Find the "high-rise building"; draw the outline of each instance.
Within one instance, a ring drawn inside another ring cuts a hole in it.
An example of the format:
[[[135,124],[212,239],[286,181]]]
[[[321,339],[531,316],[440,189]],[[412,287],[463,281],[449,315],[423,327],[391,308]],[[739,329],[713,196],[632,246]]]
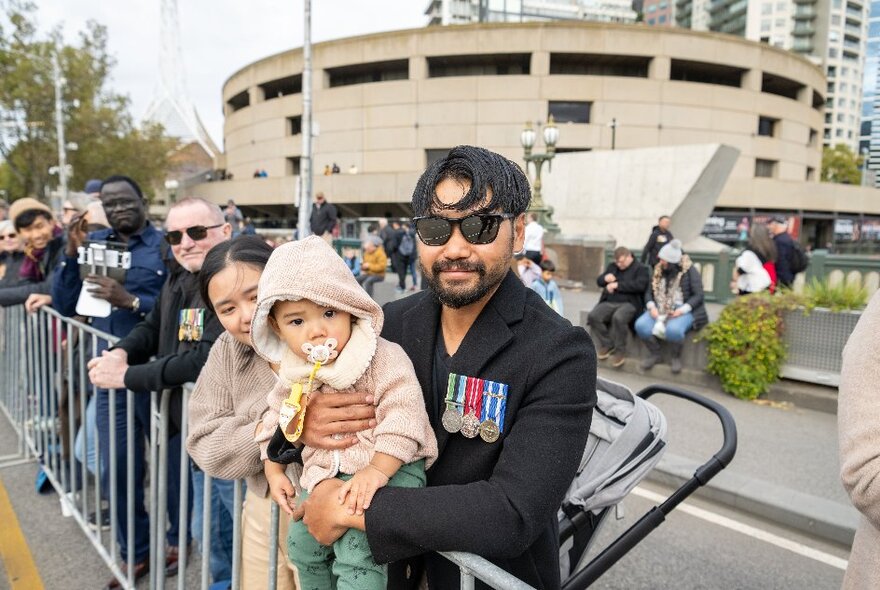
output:
[[[644,0],[642,7],[643,20],[646,24],[654,26],[675,26],[675,9],[676,7],[675,0]]]
[[[862,78],[863,93],[859,145],[859,153],[867,157],[867,161],[864,165],[869,178],[873,176],[873,186],[880,188],[880,104],[878,90],[878,66],[880,66],[880,3],[872,3],[868,29],[868,36],[864,70]]]
[[[425,13],[429,18],[429,25],[446,25],[485,22],[515,22],[561,20],[582,20],[603,22],[632,23],[636,21],[637,14],[633,7],[632,0],[430,0]]]
[[[822,67],[828,79],[825,124],[823,134],[823,144],[829,146],[842,143],[857,151],[859,146],[864,68],[868,38],[869,3],[865,0],[711,0],[676,0],[675,13],[677,26],[700,30],[708,30],[736,35],[782,48],[804,55]]]

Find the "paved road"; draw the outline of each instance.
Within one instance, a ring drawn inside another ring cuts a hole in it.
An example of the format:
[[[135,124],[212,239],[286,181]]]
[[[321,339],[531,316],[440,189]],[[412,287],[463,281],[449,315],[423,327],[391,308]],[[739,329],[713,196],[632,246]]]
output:
[[[802,590],[807,589],[837,589],[844,577],[841,569],[688,514],[679,505],[662,525],[632,550],[592,587],[601,590],[630,590],[672,588],[679,590],[746,589]],[[747,517],[719,506],[691,498],[684,504],[706,510],[711,515],[720,515],[767,533],[776,535],[827,555],[833,562],[848,558],[848,549],[821,542]],[[601,546],[627,527],[654,504],[642,498],[631,496],[624,501],[627,516],[621,521],[610,521],[600,533],[597,542]],[[668,490],[642,484],[641,489],[666,495]]]

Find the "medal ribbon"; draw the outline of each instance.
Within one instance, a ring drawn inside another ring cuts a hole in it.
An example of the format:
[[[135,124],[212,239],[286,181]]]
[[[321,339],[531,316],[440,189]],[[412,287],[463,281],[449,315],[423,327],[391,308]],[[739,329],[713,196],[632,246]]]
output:
[[[482,402],[484,386],[484,380],[472,377],[465,377],[466,385],[465,389],[466,397],[465,416],[472,411],[479,421],[482,411]]]
[[[483,413],[481,417],[481,422],[490,419],[497,424],[500,432],[503,432],[503,424],[506,407],[506,402],[508,386],[505,384],[486,380],[484,394],[485,400],[483,404]]]
[[[447,394],[445,400],[446,408],[453,411],[457,411],[459,414],[463,413],[461,409],[463,405],[464,390],[459,388],[458,384],[460,376],[451,372],[449,375],[447,387]]]

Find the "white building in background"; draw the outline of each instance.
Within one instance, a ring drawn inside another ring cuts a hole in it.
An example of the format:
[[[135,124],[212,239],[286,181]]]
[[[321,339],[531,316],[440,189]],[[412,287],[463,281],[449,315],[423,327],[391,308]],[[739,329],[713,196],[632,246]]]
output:
[[[858,152],[862,106],[863,79],[867,47],[870,3],[866,0],[716,0],[711,3],[705,0],[676,0],[675,13],[678,26],[700,30],[708,30],[736,35],[792,51],[805,56],[823,68],[827,77],[826,113],[823,134],[823,145],[830,146],[842,143]]]
[[[867,161],[865,165],[868,172],[865,181],[880,189],[880,104],[878,90],[878,66],[880,66],[880,3],[873,3],[869,22],[867,48],[862,82],[863,92],[862,112],[859,149],[860,153],[867,155]]]
[[[637,16],[632,0],[430,0],[425,13],[429,18],[429,25],[448,25],[487,22],[519,22],[553,20],[580,20],[600,22],[635,23]]]

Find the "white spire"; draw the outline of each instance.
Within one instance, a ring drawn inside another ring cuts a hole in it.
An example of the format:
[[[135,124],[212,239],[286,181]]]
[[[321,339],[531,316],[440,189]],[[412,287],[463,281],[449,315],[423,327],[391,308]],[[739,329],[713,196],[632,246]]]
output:
[[[143,119],[162,124],[167,135],[178,138],[185,143],[196,141],[213,158],[219,151],[204,127],[190,99],[186,88],[180,41],[177,4],[177,0],[160,0],[161,5],[160,56],[160,79],[156,94]]]

